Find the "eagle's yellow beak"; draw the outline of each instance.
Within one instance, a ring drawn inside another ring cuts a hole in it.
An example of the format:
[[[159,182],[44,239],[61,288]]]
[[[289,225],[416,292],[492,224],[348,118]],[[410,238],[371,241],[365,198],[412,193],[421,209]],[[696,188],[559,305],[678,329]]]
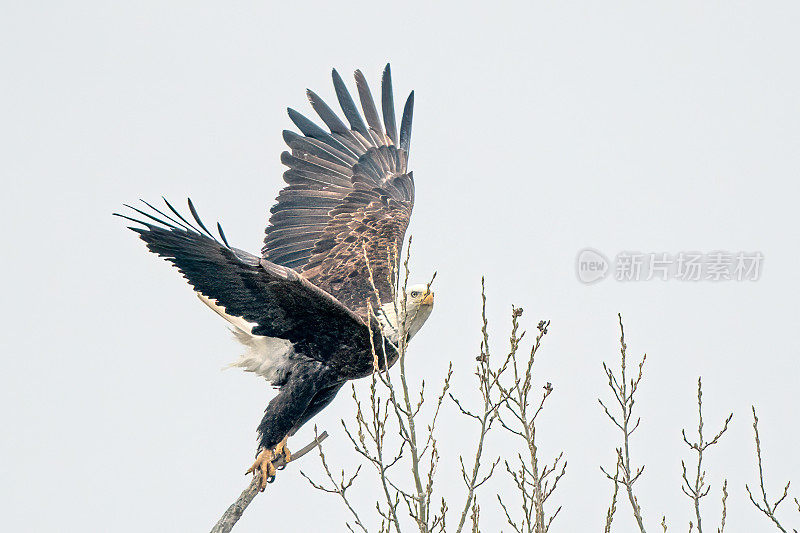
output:
[[[424,305],[433,305],[434,303],[434,297],[433,292],[428,292],[425,297],[421,300],[421,304]]]

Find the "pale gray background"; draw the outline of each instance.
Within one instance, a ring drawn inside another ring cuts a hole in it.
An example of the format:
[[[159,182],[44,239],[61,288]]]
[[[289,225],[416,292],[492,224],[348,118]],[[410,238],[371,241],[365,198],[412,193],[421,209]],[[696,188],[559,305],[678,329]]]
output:
[[[4,2],[0,19],[3,325],[0,382],[0,506],[7,531],[206,531],[249,480],[242,474],[253,458],[256,426],[271,392],[260,379],[234,371],[219,371],[238,351],[220,320],[200,304],[173,269],[150,254],[111,212],[137,198],[192,198],[209,221],[221,219],[233,244],[259,251],[268,208],[282,184],[279,158],[287,104],[307,112],[306,86],[331,99],[330,68],[336,66],[349,82],[352,69],[362,68],[375,91],[383,63],[392,61],[397,99],[417,89],[411,161],[417,181],[414,266],[420,280],[438,269],[436,311],[412,345],[410,373],[434,383],[453,359],[455,391],[473,400],[471,372],[479,341],[479,281],[486,274],[495,353],[504,351],[511,303],[523,305],[528,328],[544,317],[553,321],[536,373],[537,382],[553,381],[555,392],[540,422],[541,451],[549,456],[563,448],[569,460],[568,474],[550,504],[565,506],[552,531],[599,531],[612,488],[597,466],[613,464],[617,435],[595,401],[606,393],[600,362],[618,360],[616,312],[625,313],[631,355],[649,354],[638,406],[644,420],[633,442],[635,459],[648,465],[637,489],[651,530],[665,513],[674,530],[686,530],[690,503],[680,492],[680,458],[688,458],[679,430],[694,427],[696,376],[705,378],[707,427],[715,430],[728,410],[736,413],[729,433],[707,459],[712,493],[704,502],[716,521],[722,477],[728,476],[730,532],[768,531],[770,526],[747,502],[743,483],[756,481],[749,405],[760,408],[769,487],[775,493],[790,476],[800,485],[798,401],[798,250],[797,179],[800,163],[799,7],[793,2],[689,2],[654,4],[577,2],[521,7],[495,1],[480,7],[457,3],[212,3]],[[587,245],[605,251],[759,250],[766,256],[761,281],[744,283],[615,282],[584,286],[574,277],[574,254]],[[249,508],[236,531],[340,531],[345,515],[336,498],[314,491],[293,467]],[[441,485],[457,508],[461,493],[456,458],[449,450],[469,445],[470,425],[448,404],[442,426]],[[338,423],[354,411],[345,393],[314,421],[333,435],[327,446],[333,464],[356,464]],[[485,532],[503,528],[493,492],[512,488],[501,476],[480,494]],[[633,531],[628,508],[621,505],[616,531]],[[492,440],[488,455],[507,452],[507,438]],[[364,489],[354,497],[368,512],[374,496]],[[308,457],[301,467],[318,477],[318,460]],[[787,522],[797,527],[798,513],[787,508]],[[310,425],[294,441],[308,441]]]

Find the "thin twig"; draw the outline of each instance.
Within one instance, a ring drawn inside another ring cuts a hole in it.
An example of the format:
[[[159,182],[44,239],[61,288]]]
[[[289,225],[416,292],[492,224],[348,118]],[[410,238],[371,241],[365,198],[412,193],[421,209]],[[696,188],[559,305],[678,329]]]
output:
[[[623,434],[622,447],[617,448],[617,472],[613,477],[601,466],[601,471],[612,481],[616,484],[620,483],[625,487],[635,520],[641,533],[646,533],[640,506],[633,490],[633,485],[643,473],[644,465],[633,471],[630,455],[630,437],[638,427],[641,419],[637,419],[635,423],[631,424],[636,393],[643,377],[643,369],[646,359],[646,353],[638,365],[638,374],[636,378],[627,378],[627,346],[625,341],[624,328],[621,314],[619,314],[620,340],[620,349],[621,357],[619,378],[604,362],[603,367],[609,386],[620,409],[619,417],[614,416],[602,400],[598,400],[608,417]]]
[[[681,460],[683,485],[681,487],[683,493],[693,501],[697,529],[698,533],[702,533],[701,499],[708,495],[711,487],[706,484],[706,472],[702,469],[703,455],[706,449],[717,444],[722,436],[727,430],[733,416],[733,412],[727,417],[721,430],[709,441],[705,441],[703,432],[704,426],[702,407],[702,380],[698,377],[697,394],[698,416],[698,442],[690,442],[684,429],[682,433],[683,440],[688,447],[697,453],[697,465],[693,482],[689,481],[685,463]],[[724,517],[721,522],[724,529]],[[723,499],[723,507],[725,504],[725,499]]]
[[[748,485],[746,483],[746,489],[750,500],[756,508],[768,517],[781,532],[787,533],[786,529],[782,526],[775,515],[779,506],[787,497],[791,481],[787,482],[782,495],[774,503],[770,504],[765,487],[762,462],[761,450],[761,446],[758,428],[758,419],[755,407],[751,406],[754,420],[753,425],[754,430],[759,476],[759,481],[763,506],[754,498]]]
[[[485,282],[482,277],[481,284],[481,316],[482,320],[480,354],[476,359],[478,363],[475,374],[478,379],[478,385],[483,399],[483,408],[480,415],[474,414],[463,408],[459,400],[451,394],[451,398],[463,414],[478,421],[480,426],[471,475],[467,476],[463,460],[460,456],[462,476],[466,485],[467,492],[456,533],[460,533],[464,527],[470,507],[472,509],[472,517],[473,530],[477,530],[478,526],[479,508],[475,499],[475,490],[491,478],[500,460],[499,456],[490,466],[488,473],[482,474],[481,470],[485,439],[491,428],[500,404],[494,402],[492,397],[497,385],[498,381],[506,366],[500,367],[497,372],[493,372],[490,367],[490,359],[488,329],[488,321],[486,315],[486,305]]]
[[[620,484],[618,480],[619,472],[619,463],[617,463],[615,475],[611,478],[614,483],[614,490],[613,490],[611,503],[607,511],[606,516],[606,520],[605,524],[604,533],[610,533],[613,520],[616,509],[616,505],[618,493],[619,485]]]
[[[727,513],[727,499],[728,495],[727,490],[727,479],[724,480],[722,491],[723,495],[722,498],[722,503],[721,524],[719,529],[718,527],[718,533],[724,533],[724,529],[726,521]]]
[[[518,532],[537,533],[546,533],[553,521],[560,511],[560,507],[548,518],[543,505],[556,488],[566,471],[567,461],[561,462],[563,454],[557,456],[552,465],[541,467],[536,440],[536,431],[535,422],[547,399],[554,390],[550,382],[543,387],[544,391],[535,409],[531,403],[531,393],[533,389],[533,370],[535,359],[543,338],[548,333],[549,321],[540,321],[537,327],[538,333],[526,362],[520,362],[517,357],[519,344],[525,334],[518,334],[518,320],[524,311],[520,308],[512,307],[512,329],[510,339],[511,347],[505,365],[514,379],[510,385],[497,384],[501,394],[500,405],[505,407],[501,415],[498,411],[498,420],[503,428],[523,439],[528,452],[525,458],[519,453],[519,470],[513,470],[505,460],[506,469],[519,490],[521,499],[522,517],[518,524],[512,519],[504,502],[498,497],[509,524]],[[507,415],[512,415],[508,422],[502,418]],[[555,476],[551,479],[547,479],[551,474]]]
[[[361,465],[359,465],[354,474],[348,478],[345,474],[344,470],[341,471],[341,479],[337,481],[330,470],[323,448],[320,443],[318,447],[318,451],[323,468],[330,483],[329,488],[314,481],[302,471],[300,473],[315,489],[334,494],[338,494],[345,505],[355,520],[355,525],[364,533],[370,533],[364,525],[358,513],[351,504],[347,496],[347,490],[351,487],[361,471]],[[351,531],[354,529],[346,522],[346,527]],[[317,428],[315,425],[314,430],[317,435]]]

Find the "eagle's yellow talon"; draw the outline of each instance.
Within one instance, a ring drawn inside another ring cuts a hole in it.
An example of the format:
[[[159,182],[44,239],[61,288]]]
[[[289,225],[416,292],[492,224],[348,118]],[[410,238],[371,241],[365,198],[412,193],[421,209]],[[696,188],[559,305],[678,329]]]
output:
[[[274,449],[265,449],[260,452],[252,466],[247,470],[246,474],[253,473],[257,471],[261,474],[260,487],[262,492],[265,488],[267,483],[271,481],[276,474],[277,469],[273,463],[277,458],[282,457],[287,464],[291,459],[291,453],[287,447],[288,436],[286,436],[276,445]]]
[[[260,491],[264,490],[269,479],[273,478],[277,472],[273,462],[276,456],[272,450],[261,450],[252,466],[247,470],[246,474],[253,473],[257,471],[261,474],[260,487]]]

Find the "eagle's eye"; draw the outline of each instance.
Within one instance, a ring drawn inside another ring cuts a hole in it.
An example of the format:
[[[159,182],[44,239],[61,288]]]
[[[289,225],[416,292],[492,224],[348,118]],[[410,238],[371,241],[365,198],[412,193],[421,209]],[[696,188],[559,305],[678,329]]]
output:
[[[420,293],[419,291],[415,290],[411,292],[411,297],[414,298],[418,297]]]

